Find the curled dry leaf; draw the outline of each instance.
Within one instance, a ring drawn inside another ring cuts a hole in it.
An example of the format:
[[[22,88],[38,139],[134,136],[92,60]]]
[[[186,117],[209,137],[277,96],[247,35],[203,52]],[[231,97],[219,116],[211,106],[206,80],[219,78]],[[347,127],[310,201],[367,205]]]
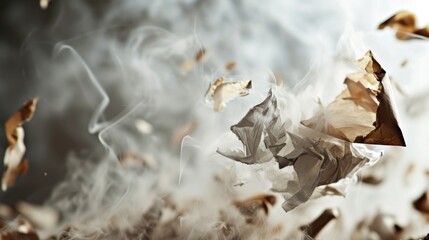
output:
[[[396,38],[400,40],[405,40],[416,39],[420,38],[416,36],[429,37],[429,29],[428,27],[417,29],[416,18],[414,14],[408,11],[400,11],[389,18],[380,24],[379,23],[378,29],[383,29],[387,27],[393,28],[397,30],[396,34]]]
[[[312,222],[305,226],[301,227],[301,230],[308,236],[312,239],[316,237],[320,232],[331,220],[336,219],[339,217],[339,210],[337,209],[326,209],[323,213]]]
[[[206,99],[210,99],[211,102],[214,102],[214,110],[218,112],[223,110],[228,102],[239,96],[243,97],[248,95],[252,86],[252,80],[236,82],[225,82],[225,79],[222,77],[218,79],[212,84],[210,84],[205,96]]]
[[[185,73],[190,71],[191,70],[199,63],[204,61],[207,57],[207,53],[206,49],[202,48],[196,53],[194,58],[186,61],[183,63],[181,67],[182,69]]]
[[[405,146],[405,141],[398,123],[395,105],[393,101],[391,90],[390,80],[385,71],[374,58],[372,52],[368,51],[363,58],[357,61],[356,65],[365,71],[348,75],[345,81],[347,88],[332,102],[326,108],[322,108],[318,114],[312,118],[301,122],[308,127],[346,141],[359,143],[389,145],[401,146]]]
[[[366,156],[353,147],[353,145],[347,142],[339,143],[320,140],[316,141],[305,139],[293,134],[289,133],[294,150],[290,153],[283,156],[279,162],[280,167],[292,166],[297,175],[297,179],[291,179],[287,184],[287,189],[290,188],[284,195],[286,200],[282,207],[287,211],[291,210],[310,199],[316,187],[338,182],[340,180],[353,175],[367,163],[374,160],[369,158],[372,154],[368,153],[368,156]]]
[[[4,160],[4,169],[2,181],[2,190],[5,191],[14,184],[17,175],[23,174],[27,171],[28,167],[28,161],[22,161],[26,150],[24,143],[24,130],[22,124],[30,120],[33,116],[36,106],[38,100],[37,96],[31,100],[27,101],[19,110],[9,118],[5,125],[6,134],[9,144],[8,148],[6,150]]]

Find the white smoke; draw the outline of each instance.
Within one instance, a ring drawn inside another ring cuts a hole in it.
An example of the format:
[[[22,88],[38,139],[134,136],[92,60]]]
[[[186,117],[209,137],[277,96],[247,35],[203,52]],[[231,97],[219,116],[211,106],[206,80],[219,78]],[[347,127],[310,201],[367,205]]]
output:
[[[40,96],[40,102],[33,128],[27,148],[44,160],[38,163],[29,155],[31,165],[40,172],[56,175],[43,205],[54,208],[61,216],[57,227],[39,230],[41,237],[58,236],[69,227],[75,229],[66,233],[68,239],[134,239],[133,230],[148,211],[156,222],[157,211],[163,211],[154,235],[156,239],[171,236],[181,239],[269,239],[277,228],[281,228],[278,238],[299,239],[305,236],[298,228],[309,223],[327,208],[339,208],[340,218],[327,225],[317,237],[321,239],[360,239],[355,233],[357,225],[363,221],[369,224],[379,214],[392,215],[396,224],[404,228],[402,237],[421,237],[429,231],[429,226],[411,204],[427,187],[425,148],[428,99],[426,94],[429,89],[425,71],[429,56],[426,41],[398,42],[392,30],[376,31],[377,25],[397,11],[407,9],[417,14],[420,22],[429,22],[424,10],[428,7],[424,0],[403,2],[381,1],[276,1],[264,2],[259,1],[195,0],[165,1],[58,1],[54,0],[46,11],[55,12],[47,28],[29,33],[20,50],[31,57],[34,90],[27,90],[26,94]],[[404,148],[370,147],[385,154],[374,167],[384,161],[387,169],[383,183],[373,187],[348,178],[347,197],[330,196],[308,202],[286,214],[281,207],[282,196],[275,193],[278,201],[257,227],[249,225],[231,202],[262,193],[270,193],[270,170],[277,167],[273,163],[252,167],[234,162],[217,154],[216,149],[220,146],[240,147],[229,128],[243,117],[249,109],[263,100],[271,87],[276,91],[284,118],[296,125],[314,113],[319,101],[326,106],[343,88],[344,76],[354,70],[348,62],[362,56],[368,49],[372,50],[381,64],[406,94],[394,90],[402,128],[408,146]],[[231,101],[221,113],[216,112],[203,100],[208,84],[221,76],[236,81],[252,80],[253,86],[250,95]],[[153,157],[157,167],[123,167],[119,161],[126,152]],[[188,72],[181,68],[182,63],[192,58],[201,47],[207,50],[207,59]],[[178,143],[171,140],[176,130],[191,122],[196,122],[196,129]],[[152,125],[153,130],[148,133],[140,133],[134,122],[142,119]],[[410,164],[416,167],[405,184],[403,179]],[[232,60],[238,64],[232,72],[223,67]],[[23,21],[16,26],[19,31],[28,32]],[[404,59],[408,59],[407,67],[399,67]],[[30,174],[21,178],[38,179]],[[284,86],[275,85],[280,78]]]

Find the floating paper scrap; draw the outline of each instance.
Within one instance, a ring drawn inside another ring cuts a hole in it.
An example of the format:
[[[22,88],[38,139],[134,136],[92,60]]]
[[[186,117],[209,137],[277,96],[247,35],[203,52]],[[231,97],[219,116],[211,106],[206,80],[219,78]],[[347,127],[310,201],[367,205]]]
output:
[[[36,106],[38,100],[37,96],[31,100],[27,101],[20,109],[9,118],[5,125],[6,134],[9,144],[8,148],[6,150],[4,160],[4,169],[2,181],[2,190],[5,191],[14,184],[17,175],[22,174],[26,172],[28,168],[28,161],[22,161],[26,150],[24,143],[24,130],[22,124],[32,119]]]
[[[263,210],[265,214],[268,214],[269,208],[268,210],[268,206],[273,206],[276,202],[276,198],[274,195],[266,194],[259,194],[248,199],[241,201],[234,201],[233,204],[239,209],[242,214],[247,216],[256,214],[255,213],[255,212],[261,209]]]
[[[231,127],[232,132],[234,132],[243,144],[245,151],[239,150],[218,149],[218,153],[239,162],[247,164],[258,164],[270,161],[271,159],[275,158],[281,169],[292,165],[297,178],[288,178],[286,181],[282,178],[284,182],[279,182],[275,179],[272,180],[277,191],[283,192],[286,201],[282,206],[287,212],[310,199],[316,187],[335,183],[342,179],[353,175],[364,165],[369,162],[378,159],[379,155],[373,152],[368,150],[363,154],[347,142],[341,141],[331,141],[319,139],[306,138],[287,132],[286,128],[287,124],[281,120],[276,98],[274,94],[270,91],[267,98],[261,103],[253,107],[239,123]],[[319,191],[318,194],[332,194],[336,192],[340,195],[343,195],[343,191],[329,191],[329,189],[324,189],[327,191]],[[292,150],[284,151],[287,147]]]
[[[420,39],[423,37],[429,37],[429,27],[417,28],[416,23],[416,18],[414,14],[408,11],[400,11],[380,24],[379,23],[378,29],[383,29],[387,27],[393,28],[397,30],[396,34],[396,38],[400,40]]]
[[[374,58],[372,52],[368,51],[363,58],[357,61],[356,65],[361,68],[365,72],[354,73],[347,76],[345,80],[347,87],[336,99],[327,106],[322,108],[317,115],[310,119],[301,122],[303,125],[349,142],[386,145],[405,146],[405,141],[398,123],[396,109],[392,96],[390,81],[385,71]]]
[[[208,99],[210,102],[214,102],[214,110],[218,112],[223,110],[227,103],[239,96],[243,97],[248,95],[252,86],[252,80],[236,82],[225,82],[225,79],[222,77],[218,79],[212,84],[210,84],[205,96],[206,100]]]

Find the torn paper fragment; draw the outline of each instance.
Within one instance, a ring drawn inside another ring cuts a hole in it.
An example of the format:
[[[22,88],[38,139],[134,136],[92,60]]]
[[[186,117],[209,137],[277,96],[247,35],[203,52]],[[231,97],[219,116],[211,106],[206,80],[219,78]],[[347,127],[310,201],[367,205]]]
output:
[[[218,112],[223,110],[228,102],[229,102],[237,97],[241,97],[246,96],[250,93],[250,89],[252,89],[252,80],[236,82],[225,82],[225,79],[222,77],[218,79],[212,84],[210,84],[205,97],[208,101],[214,103],[214,110]]]
[[[367,163],[377,160],[379,156],[370,151],[362,153],[355,148],[349,142],[334,142],[330,141],[305,139],[293,134],[289,133],[293,146],[294,150],[290,153],[284,156],[285,163],[282,165],[287,166],[293,165],[293,168],[297,175],[297,179],[291,179],[285,184],[299,186],[297,191],[287,191],[284,195],[286,201],[282,204],[285,211],[289,211],[295,208],[301,204],[309,200],[317,186],[322,186],[338,182],[338,181],[352,176]]]
[[[6,134],[9,144],[8,148],[6,150],[4,160],[4,167],[2,181],[2,190],[6,191],[8,187],[10,187],[14,185],[17,175],[23,174],[27,171],[28,167],[28,161],[22,161],[25,155],[26,147],[24,144],[24,130],[22,124],[32,119],[38,99],[37,97],[31,100],[27,101],[20,109],[9,118],[5,125]]]
[[[396,30],[396,38],[400,40],[406,40],[426,38],[429,37],[429,28],[427,27],[421,28],[417,28],[416,16],[412,13],[408,11],[400,11],[389,18],[380,24],[379,23],[378,29],[381,30],[387,27],[392,28]]]
[[[364,57],[354,63],[364,71],[347,75],[345,82],[347,88],[340,94],[326,107],[321,106],[320,111],[313,117],[307,120],[302,121],[302,124],[310,128],[349,142],[372,144],[401,146],[405,146],[405,141],[399,126],[396,107],[393,100],[390,80],[385,71],[374,58],[371,51],[368,51]]]
[[[262,163],[267,162],[272,159],[272,155],[268,149],[264,147],[263,140],[263,131],[271,120],[273,115],[278,116],[277,108],[277,100],[270,90],[266,99],[261,103],[253,107],[245,116],[240,122],[235,125],[231,126],[231,130],[243,144],[244,149],[242,150],[218,149],[217,152],[222,155],[242,163],[249,164]]]

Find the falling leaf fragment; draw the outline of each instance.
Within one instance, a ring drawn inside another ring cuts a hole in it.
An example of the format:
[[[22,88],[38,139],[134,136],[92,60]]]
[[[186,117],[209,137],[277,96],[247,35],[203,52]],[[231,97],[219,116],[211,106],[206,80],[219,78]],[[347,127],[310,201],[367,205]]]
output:
[[[416,18],[414,14],[408,11],[400,11],[380,24],[377,28],[381,30],[387,27],[393,28],[397,30],[396,34],[396,38],[400,40],[405,40],[416,39],[420,38],[416,36],[429,37],[429,28],[427,27],[418,29],[416,26]]]
[[[194,68],[198,63],[202,62],[206,59],[207,55],[207,53],[206,49],[202,48],[203,49],[198,50],[193,59],[188,60],[183,63],[181,67],[182,69],[185,73],[188,72]]]
[[[218,112],[223,110],[227,103],[239,96],[243,97],[248,95],[252,86],[252,80],[236,82],[225,82],[225,79],[222,77],[218,79],[212,84],[210,84],[205,97],[214,103],[214,110]]]
[[[396,107],[393,101],[390,80],[385,71],[374,58],[372,52],[368,51],[363,58],[356,61],[356,65],[365,71],[348,75],[345,81],[347,88],[332,102],[325,108],[323,107],[313,118],[302,121],[302,124],[308,127],[335,137],[351,142],[373,144],[401,146],[405,146],[405,142],[397,118]]]
[[[339,213],[338,209],[327,209],[318,217],[312,222],[309,224],[305,226],[301,227],[301,230],[308,236],[312,239],[316,237],[325,226],[331,221],[339,217]]]
[[[23,174],[27,171],[28,167],[28,163],[26,160],[22,162],[26,149],[24,142],[24,130],[22,124],[32,119],[36,106],[38,100],[37,96],[31,100],[27,101],[19,110],[9,118],[5,125],[6,134],[9,144],[8,148],[6,150],[4,160],[4,169],[2,181],[2,190],[5,191],[14,184],[17,175]]]

